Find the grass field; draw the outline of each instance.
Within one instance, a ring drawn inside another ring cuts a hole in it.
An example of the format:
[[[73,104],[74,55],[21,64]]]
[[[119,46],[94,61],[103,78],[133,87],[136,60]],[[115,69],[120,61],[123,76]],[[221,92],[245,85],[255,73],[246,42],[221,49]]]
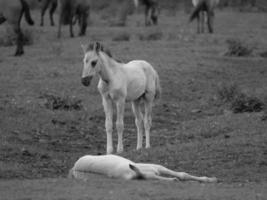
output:
[[[188,16],[182,12],[175,13],[162,12],[158,27],[144,27],[143,16],[138,14],[129,16],[126,27],[110,27],[106,16],[94,12],[86,37],[69,39],[68,27],[64,28],[62,40],[56,39],[56,28],[48,26],[42,28],[38,26],[30,27],[23,23],[23,28],[33,33],[33,44],[25,47],[26,54],[21,57],[13,57],[14,46],[0,47],[0,189],[0,199],[148,199],[249,199],[266,199],[267,161],[267,112],[264,108],[259,112],[233,112],[229,103],[221,101],[218,93],[222,87],[237,87],[237,92],[241,92],[250,97],[255,97],[267,105],[267,61],[264,57],[267,51],[267,15],[263,13],[251,13],[223,10],[216,13],[214,34],[196,35],[196,23],[188,24]],[[88,183],[84,183],[65,179],[68,171],[78,157],[85,154],[105,154],[105,140],[104,115],[100,96],[96,88],[97,77],[89,89],[84,87],[80,83],[83,54],[80,45],[96,40],[101,41],[104,45],[110,48],[115,57],[126,62],[133,59],[143,59],[151,62],[159,74],[162,87],[162,98],[154,107],[151,141],[152,149],[136,151],[136,131],[130,105],[126,107],[124,137],[125,151],[123,155],[135,161],[158,163],[178,171],[184,171],[197,175],[217,176],[221,183],[208,185],[196,183],[163,183],[155,181],[141,182],[128,182],[109,179],[94,175]],[[252,49],[251,55],[240,57],[224,55],[228,50],[227,40],[237,40]],[[34,12],[36,24],[39,24],[39,12]],[[0,26],[0,33],[4,33],[4,26]]]

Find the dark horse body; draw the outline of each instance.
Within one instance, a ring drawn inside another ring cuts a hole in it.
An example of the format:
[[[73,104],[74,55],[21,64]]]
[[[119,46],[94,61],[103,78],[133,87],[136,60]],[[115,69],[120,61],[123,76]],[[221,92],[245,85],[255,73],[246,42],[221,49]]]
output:
[[[50,20],[51,27],[52,26],[54,26],[54,22],[53,15],[57,7],[57,0],[40,0],[38,1],[42,1],[41,10],[41,19],[40,26],[43,26],[44,24],[44,16],[46,11],[49,6],[50,6],[49,14]]]
[[[158,0],[139,0],[139,2],[145,6],[145,24],[146,26],[153,25],[157,25],[158,22],[159,8]]]
[[[79,36],[81,36],[85,35],[87,26],[87,19],[89,15],[91,3],[91,0],[58,0],[59,6],[59,15],[58,34],[58,38],[62,37],[61,36],[61,25],[64,24],[69,24],[70,28],[70,37],[74,37],[73,31],[74,17],[76,22],[77,19],[80,29]]]
[[[214,11],[215,7],[218,5],[219,1],[220,0],[192,0],[193,4],[195,7],[190,17],[190,21],[195,20],[193,19],[197,18],[197,28],[198,33],[203,33],[204,31],[205,12],[207,15],[207,24],[209,33],[213,33],[214,29],[213,29]]]
[[[24,13],[26,21],[29,25],[33,25],[34,23],[30,15],[30,11],[29,6],[27,0],[0,0],[0,24],[6,21],[10,25],[11,25],[17,37],[16,42],[17,48],[15,54],[15,56],[19,56],[23,54],[24,53],[23,46],[23,34],[21,30],[20,23],[23,15]]]

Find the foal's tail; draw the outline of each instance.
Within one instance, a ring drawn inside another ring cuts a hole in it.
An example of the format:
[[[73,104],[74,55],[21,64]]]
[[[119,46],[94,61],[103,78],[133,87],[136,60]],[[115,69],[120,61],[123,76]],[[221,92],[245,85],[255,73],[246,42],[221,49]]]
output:
[[[189,22],[193,21],[199,14],[199,13],[203,8],[205,6],[206,2],[202,0],[203,1],[199,1],[199,2],[194,9],[191,15],[190,16]]]
[[[155,84],[156,88],[155,95],[155,100],[156,100],[160,99],[161,95],[161,89],[160,82],[158,74],[156,74]]]
[[[30,13],[30,9],[28,3],[24,0],[20,0],[20,1],[22,5],[22,12],[25,13],[25,18],[28,24],[30,25],[34,25],[34,22],[31,17]]]
[[[75,178],[74,175],[74,171],[72,167],[69,171],[68,178],[70,179]]]

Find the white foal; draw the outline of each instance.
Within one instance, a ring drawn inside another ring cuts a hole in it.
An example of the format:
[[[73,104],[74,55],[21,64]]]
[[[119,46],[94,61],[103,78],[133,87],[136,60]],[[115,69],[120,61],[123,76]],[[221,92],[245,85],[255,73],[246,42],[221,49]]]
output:
[[[128,101],[132,102],[132,107],[135,117],[135,121],[137,128],[137,149],[142,148],[143,138],[143,126],[145,130],[146,142],[146,148],[150,148],[150,131],[152,120],[152,108],[154,100],[160,96],[160,87],[158,74],[148,62],[141,60],[134,60],[128,63],[121,63],[113,59],[109,51],[105,50],[100,43],[97,42],[92,45],[82,46],[84,51],[84,66],[82,76],[82,85],[89,86],[92,79],[95,74],[98,74],[100,78],[98,85],[98,89],[101,95],[106,118],[105,121],[105,125],[107,136],[107,155],[113,152],[112,132],[113,128],[113,104],[115,104],[117,109],[117,119],[116,124],[118,139],[117,152],[120,153],[123,151],[123,138],[124,120],[123,122],[125,102]],[[145,110],[144,118],[142,112],[142,104],[144,104]]]
[[[74,165],[74,167],[70,170],[69,177],[73,177],[77,179],[87,180],[88,174],[92,173],[101,174],[109,177],[123,179],[127,180],[140,179],[153,179],[169,181],[175,181],[179,180],[183,181],[190,180],[202,182],[209,182],[207,183],[217,182],[217,179],[214,177],[209,178],[204,176],[202,177],[193,176],[187,173],[183,172],[177,172],[166,168],[160,165],[155,164],[139,163],[135,163],[127,159],[120,156],[109,154],[111,155],[101,155],[97,156],[89,155],[84,156],[78,159]]]

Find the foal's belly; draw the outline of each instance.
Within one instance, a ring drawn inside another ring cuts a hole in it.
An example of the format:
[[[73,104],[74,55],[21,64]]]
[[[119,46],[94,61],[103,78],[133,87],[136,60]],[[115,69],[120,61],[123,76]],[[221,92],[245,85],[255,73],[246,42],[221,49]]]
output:
[[[126,100],[129,101],[133,101],[137,99],[145,93],[146,89],[146,79],[145,75],[141,73],[142,74],[132,74],[128,81],[127,82],[127,93]]]

